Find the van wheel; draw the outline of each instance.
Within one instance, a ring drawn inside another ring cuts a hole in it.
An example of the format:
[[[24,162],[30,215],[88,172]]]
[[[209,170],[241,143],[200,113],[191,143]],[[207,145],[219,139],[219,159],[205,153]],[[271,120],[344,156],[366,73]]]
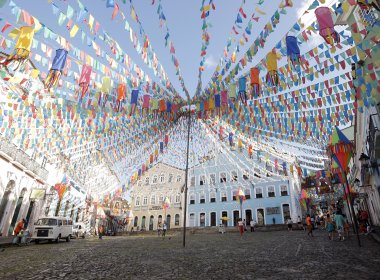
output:
[[[66,242],[70,242],[71,236],[72,235],[68,235],[66,238]]]
[[[59,238],[60,240],[61,236],[60,234],[55,241],[57,243],[59,243]]]
[[[36,239],[35,242],[35,244],[39,244],[40,242],[40,240]]]
[[[83,234],[82,237],[82,239],[85,239],[85,234]]]

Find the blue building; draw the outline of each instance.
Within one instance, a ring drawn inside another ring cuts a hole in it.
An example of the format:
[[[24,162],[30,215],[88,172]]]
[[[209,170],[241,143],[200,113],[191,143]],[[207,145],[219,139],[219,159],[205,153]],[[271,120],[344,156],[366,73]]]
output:
[[[296,205],[295,187],[292,181],[292,177],[287,177],[280,175],[277,176],[270,172],[271,168],[267,165],[268,172],[263,171],[265,164],[246,158],[243,154],[236,151],[224,151],[219,153],[216,157],[190,169],[189,176],[190,183],[188,193],[188,220],[187,225],[190,227],[197,227],[216,226],[221,223],[223,217],[228,218],[223,220],[226,226],[236,226],[238,218],[246,219],[247,223],[252,219],[260,225],[281,224],[285,223],[289,218],[295,222],[299,214]],[[242,204],[242,214],[239,201],[236,197],[240,188],[245,194],[245,199]],[[254,163],[256,167],[251,167]]]

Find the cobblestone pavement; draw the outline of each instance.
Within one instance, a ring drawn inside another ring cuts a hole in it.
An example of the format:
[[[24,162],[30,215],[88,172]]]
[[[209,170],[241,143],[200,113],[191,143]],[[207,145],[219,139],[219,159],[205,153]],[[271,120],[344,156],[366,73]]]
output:
[[[182,249],[182,237],[179,233],[175,235],[167,236],[165,240],[156,236],[146,236],[106,237],[102,240],[96,239],[74,240],[69,243],[32,245],[23,247],[9,247],[0,253],[0,279],[193,279],[353,279],[380,279],[380,245],[367,236],[360,236],[363,247],[359,248],[354,237],[342,242],[328,240],[326,232],[316,230],[314,238],[308,237],[304,231],[282,232],[246,232],[242,239],[237,233],[217,234],[187,234],[187,249]]]

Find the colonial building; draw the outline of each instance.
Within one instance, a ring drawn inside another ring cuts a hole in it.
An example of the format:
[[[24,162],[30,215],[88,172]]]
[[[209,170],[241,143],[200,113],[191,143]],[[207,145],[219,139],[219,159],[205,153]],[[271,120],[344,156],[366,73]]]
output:
[[[239,218],[246,219],[247,222],[253,219],[260,225],[285,223],[287,219],[291,218],[295,221],[298,214],[296,204],[297,204],[295,187],[290,176],[288,180],[281,176],[275,176],[271,177],[260,174],[258,170],[253,168],[249,170],[240,168],[236,161],[231,161],[226,153],[220,153],[216,158],[197,166],[190,170],[190,179],[188,199],[188,226],[195,227],[216,226],[223,222],[227,226],[235,226]],[[245,193],[245,199],[242,204],[242,210],[237,195],[240,188]],[[239,158],[244,161],[244,157]]]
[[[129,228],[133,227],[134,230],[157,230],[158,223],[166,221],[168,228],[177,228],[183,226],[183,195],[182,191],[185,183],[185,171],[167,165],[162,163],[159,163],[146,172],[137,183],[132,186],[131,191],[131,199],[132,219]],[[163,207],[165,200],[168,207]]]

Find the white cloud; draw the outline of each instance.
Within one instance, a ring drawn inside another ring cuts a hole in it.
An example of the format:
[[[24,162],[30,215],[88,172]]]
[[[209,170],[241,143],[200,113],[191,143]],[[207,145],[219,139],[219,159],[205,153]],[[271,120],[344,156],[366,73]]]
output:
[[[217,62],[216,58],[212,55],[210,55],[210,56],[206,58],[205,63],[205,67],[208,68],[215,68],[217,66]]]

